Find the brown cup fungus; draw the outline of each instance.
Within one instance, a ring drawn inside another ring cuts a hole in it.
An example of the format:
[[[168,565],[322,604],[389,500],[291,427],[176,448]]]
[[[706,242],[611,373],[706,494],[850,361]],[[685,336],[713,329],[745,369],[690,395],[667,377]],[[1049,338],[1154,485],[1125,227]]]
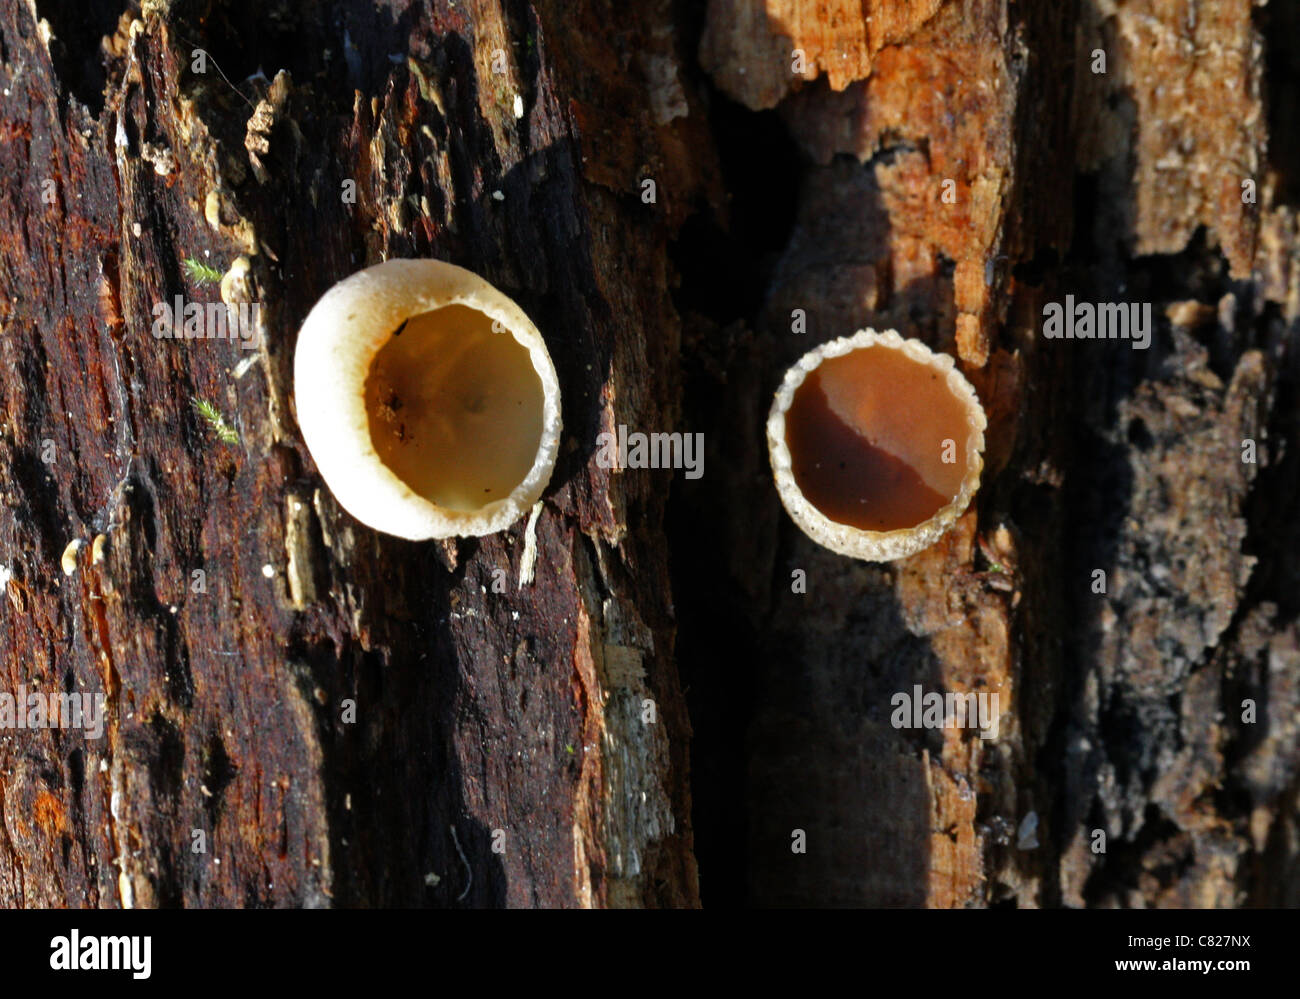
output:
[[[986,418],[975,391],[947,356],[892,331],[865,330],[827,343],[806,354],[787,373],[776,394],[767,424],[770,460],[780,499],[794,522],[814,541],[840,554],[871,561],[889,561],[910,555],[936,542],[965,510],[979,485]]]
[[[295,408],[305,441],[325,481],[341,505],[358,520],[387,533],[411,539],[485,535],[508,527],[539,499],[553,471],[561,427],[560,393],[556,372],[541,334],[515,303],[476,274],[442,261],[399,259],[367,268],[332,286],[313,308],[301,328],[295,356]]]

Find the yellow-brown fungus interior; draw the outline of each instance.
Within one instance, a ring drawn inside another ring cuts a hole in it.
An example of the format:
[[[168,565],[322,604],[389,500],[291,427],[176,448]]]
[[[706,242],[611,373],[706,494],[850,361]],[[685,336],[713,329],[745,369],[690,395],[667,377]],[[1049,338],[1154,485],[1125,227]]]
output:
[[[831,520],[860,529],[882,531],[911,528],[929,519],[956,496],[966,472],[968,429],[965,403],[951,392],[944,374],[889,347],[871,346],[824,360],[800,385],[786,414],[786,442],[791,454],[794,479],[806,499]]]
[[[409,318],[375,355],[364,387],[371,439],[381,460],[413,491],[445,509],[470,512],[507,496],[526,478],[535,460],[543,429],[543,389],[527,350],[506,330],[494,332],[491,319],[473,308],[455,304]]]

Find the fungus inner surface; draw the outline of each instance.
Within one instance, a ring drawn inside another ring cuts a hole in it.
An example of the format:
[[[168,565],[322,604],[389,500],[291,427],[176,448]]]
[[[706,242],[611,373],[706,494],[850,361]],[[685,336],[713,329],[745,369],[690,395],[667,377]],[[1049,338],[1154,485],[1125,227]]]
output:
[[[929,519],[958,494],[967,468],[968,425],[966,403],[951,392],[944,373],[886,346],[871,346],[826,359],[798,387],[786,415],[786,442],[791,454],[793,477],[804,497],[830,520],[871,532],[912,528]]]
[[[491,318],[468,306],[452,305],[410,317],[375,354],[365,384],[365,402],[372,442],[381,460],[416,493],[447,510],[471,512],[508,496],[529,475],[540,445],[544,414],[544,392],[528,350],[507,330],[494,332]]]

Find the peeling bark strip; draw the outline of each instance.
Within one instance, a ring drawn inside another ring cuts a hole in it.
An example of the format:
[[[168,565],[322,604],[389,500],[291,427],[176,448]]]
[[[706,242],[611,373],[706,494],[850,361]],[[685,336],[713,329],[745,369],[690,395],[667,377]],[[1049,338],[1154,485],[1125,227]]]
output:
[[[667,239],[706,176],[708,159],[669,23],[654,7],[614,24],[596,4],[403,3],[380,10],[339,2],[308,15],[296,5],[145,1],[142,10],[0,1],[0,185],[0,351],[11,375],[0,388],[6,489],[0,532],[9,595],[0,687],[105,693],[106,736],[96,744],[59,729],[0,733],[0,903],[8,905],[696,905],[686,758],[689,730],[675,674],[662,519],[668,477],[610,473],[593,461],[596,432],[619,422],[673,429],[677,319],[668,296]],[[530,530],[535,568],[530,586],[494,586],[519,571],[525,526],[440,548],[379,536],[342,514],[317,478],[294,425],[290,374],[296,328],[325,287],[366,263],[397,256],[442,257],[472,268],[516,298],[543,331],[561,369],[568,432],[553,486]],[[184,301],[259,306],[254,365],[230,339],[154,339],[155,306]],[[653,71],[611,73],[634,53],[628,30],[655,41]],[[66,578],[58,563],[70,538],[108,538]],[[634,195],[641,171],[652,172],[670,210],[650,210]],[[203,400],[237,436],[219,441],[191,401]]]
[[[1296,130],[1281,112],[1300,90],[1295,5],[1157,0],[1023,4],[1000,0],[644,0],[392,0],[388,3],[198,0],[0,0],[0,565],[0,691],[95,705],[100,739],[61,724],[0,729],[0,904],[20,906],[692,906],[707,901],[813,905],[1300,905],[1300,238]],[[545,337],[562,385],[565,433],[551,486],[526,519],[482,539],[414,544],[374,532],[343,513],[320,478],[296,426],[291,376],[296,330],[325,289],[368,264],[399,257],[436,257],[473,269],[520,304]],[[865,326],[896,329],[956,358],[988,412],[984,479],[976,502],[937,545],[887,566],[845,560],[805,539],[781,512],[767,464],[763,425],[780,374],[812,347]],[[1042,336],[1044,307],[1070,301],[1150,309],[1149,344]],[[996,737],[969,725],[896,725],[894,695],[919,692],[997,706]],[[622,430],[693,443],[698,477],[600,455]],[[236,337],[199,336],[198,316],[246,316]]]

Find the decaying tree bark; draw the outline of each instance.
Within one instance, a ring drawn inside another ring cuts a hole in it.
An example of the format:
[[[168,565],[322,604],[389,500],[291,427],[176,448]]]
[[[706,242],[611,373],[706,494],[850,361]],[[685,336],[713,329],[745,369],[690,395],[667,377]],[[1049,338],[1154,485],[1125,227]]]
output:
[[[718,335],[709,316],[687,339],[711,341],[697,378],[726,399],[687,412],[744,438],[759,476],[761,411],[778,371],[814,343],[867,325],[893,327],[956,353],[991,413],[984,484],[976,506],[941,545],[887,568],[851,564],[812,545],[779,516],[770,489],[752,524],[775,525],[710,560],[736,584],[735,627],[764,635],[743,657],[756,684],[747,744],[749,849],[740,878],[755,903],[918,905],[1293,905],[1300,901],[1296,862],[1300,628],[1297,624],[1297,338],[1300,331],[1294,140],[1268,160],[1270,128],[1294,131],[1296,6],[1178,1],[1028,5],[986,0],[892,4],[833,4],[712,2],[700,54],[719,87],[754,111],[774,107],[806,158],[790,233],[773,268],[758,326]],[[1043,306],[1073,293],[1080,301],[1152,303],[1158,323],[1153,345],[1043,339]],[[969,730],[898,730],[890,698],[917,686],[943,692],[997,692],[1003,709],[996,740]],[[704,883],[719,859],[706,788],[694,786]],[[716,531],[753,483],[716,481]],[[689,681],[717,649],[703,636],[678,650]],[[729,378],[747,355],[770,357],[766,376]],[[798,309],[808,316],[808,339],[790,333]],[[807,854],[791,850],[795,829],[806,834]]]
[[[1239,905],[1300,903],[1300,392],[1300,151],[1285,112],[1300,80],[1296,5],[1182,0],[1017,4],[1004,0],[638,0],[394,0],[388,3],[192,0],[0,0],[0,466],[1,690],[105,694],[105,732],[0,728],[0,904],[29,906],[692,905],[701,903],[933,905]],[[473,268],[520,302],[546,336],[565,394],[562,454],[537,522],[472,542],[409,544],[364,528],[337,507],[296,431],[291,372],[297,326],[328,285],[369,263],[431,255]],[[769,477],[762,423],[781,372],[812,345],[866,326],[897,329],[956,355],[990,415],[984,484],[974,506],[940,545],[890,566],[855,563],[816,547],[784,517]],[[1153,344],[1043,339],[1043,305],[1065,299],[1152,304]],[[704,476],[600,467],[595,439],[618,428],[705,434]],[[891,698],[914,689],[998,694],[998,732],[897,729]],[[176,298],[258,304],[258,344],[155,336],[157,308]]]
[[[3,686],[107,693],[107,727],[99,742],[67,730],[1,734],[0,902],[11,905],[565,905],[697,903],[686,764],[689,728],[675,673],[663,509],[670,475],[612,477],[592,460],[597,432],[618,422],[658,427],[675,421],[678,324],[668,293],[666,241],[708,168],[681,83],[667,13],[652,7],[615,19],[607,4],[399,3],[385,6],[152,2],[136,7],[5,1],[0,14],[3,72],[3,353],[3,553],[8,576]],[[441,256],[477,270],[520,301],[547,335],[563,383],[566,430],[559,467],[536,527],[535,579],[520,580],[525,526],[471,543],[410,545],[363,528],[340,511],[316,474],[294,426],[291,374],[295,330],[315,299],[340,276],[389,256]],[[263,339],[253,354],[228,341],[155,339],[156,303],[220,300],[183,261],[227,271],[222,298],[259,303]],[[239,438],[225,444],[195,410],[192,399],[214,405]],[[59,557],[75,538],[88,543],[66,578]],[[654,205],[641,199],[643,175],[666,192]]]

